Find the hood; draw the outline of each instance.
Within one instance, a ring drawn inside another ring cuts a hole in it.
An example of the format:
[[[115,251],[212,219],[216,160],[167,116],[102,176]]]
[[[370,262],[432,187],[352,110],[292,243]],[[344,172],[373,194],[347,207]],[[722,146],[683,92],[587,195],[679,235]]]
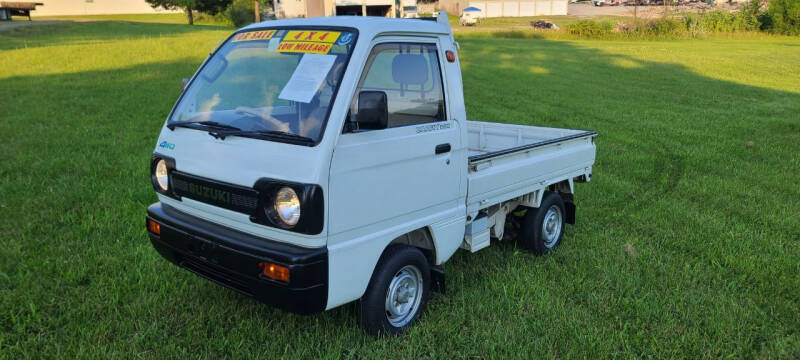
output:
[[[327,171],[329,167],[330,157],[320,144],[314,147],[266,140],[234,136],[229,136],[222,140],[216,139],[205,131],[178,127],[173,130],[163,127],[157,143],[154,152],[175,159],[175,169],[181,172],[213,180],[250,188],[260,179],[267,178],[309,184],[316,184],[322,186],[323,194],[327,193]],[[189,214],[245,232],[270,239],[311,247],[324,245],[325,228],[319,235],[306,235],[253,223],[247,215],[185,198],[179,201],[159,194],[160,201]]]

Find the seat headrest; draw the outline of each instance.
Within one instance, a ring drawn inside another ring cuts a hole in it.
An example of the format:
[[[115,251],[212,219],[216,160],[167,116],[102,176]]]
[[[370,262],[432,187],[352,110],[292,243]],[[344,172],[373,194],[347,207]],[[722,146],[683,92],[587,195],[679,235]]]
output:
[[[428,79],[428,64],[424,55],[418,54],[398,54],[393,58],[392,65],[392,70],[393,80],[398,83],[405,84],[422,85],[426,83]]]

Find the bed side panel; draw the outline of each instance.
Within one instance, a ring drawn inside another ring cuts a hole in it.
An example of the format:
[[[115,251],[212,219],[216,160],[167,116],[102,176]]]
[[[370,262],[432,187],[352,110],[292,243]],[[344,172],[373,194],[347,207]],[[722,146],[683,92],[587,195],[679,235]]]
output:
[[[467,203],[468,213],[532,192],[545,186],[578,176],[590,174],[595,160],[595,147],[592,135],[583,138],[573,139],[502,155],[476,162],[470,162],[470,172],[468,176],[468,192]]]

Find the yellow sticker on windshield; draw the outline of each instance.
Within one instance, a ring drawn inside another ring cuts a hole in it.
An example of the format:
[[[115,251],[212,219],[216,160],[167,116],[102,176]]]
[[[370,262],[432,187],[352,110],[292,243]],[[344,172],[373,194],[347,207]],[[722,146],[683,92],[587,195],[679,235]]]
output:
[[[289,52],[304,53],[323,54],[327,54],[332,48],[333,44],[321,43],[298,41],[293,41],[289,42],[285,41],[281,42],[277,49],[278,52]]]
[[[232,42],[248,41],[261,40],[267,40],[273,37],[276,31],[274,30],[266,30],[262,31],[256,31],[246,32],[240,33],[234,36]]]
[[[331,49],[333,45],[342,33],[333,31],[305,30],[300,31],[291,31],[287,32],[277,49],[278,52],[314,53],[315,54],[327,54]]]
[[[307,42],[329,43],[332,44],[338,39],[340,32],[329,31],[309,30],[304,30],[300,31],[289,31],[283,39],[284,42],[300,41]]]

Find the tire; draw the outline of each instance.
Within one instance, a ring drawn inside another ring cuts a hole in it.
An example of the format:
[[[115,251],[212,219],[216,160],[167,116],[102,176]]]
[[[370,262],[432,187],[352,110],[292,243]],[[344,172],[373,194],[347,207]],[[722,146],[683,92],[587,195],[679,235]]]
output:
[[[539,208],[528,210],[523,218],[522,231],[522,235],[519,239],[523,247],[538,255],[542,255],[547,253],[556,248],[560,243],[563,236],[565,224],[565,208],[563,200],[557,192],[546,192]]]
[[[371,335],[400,335],[415,324],[418,319],[425,310],[430,292],[430,268],[426,258],[420,250],[414,247],[403,245],[395,245],[388,248],[381,257],[378,263],[365,293],[357,303],[356,308],[359,326],[367,333]]]

